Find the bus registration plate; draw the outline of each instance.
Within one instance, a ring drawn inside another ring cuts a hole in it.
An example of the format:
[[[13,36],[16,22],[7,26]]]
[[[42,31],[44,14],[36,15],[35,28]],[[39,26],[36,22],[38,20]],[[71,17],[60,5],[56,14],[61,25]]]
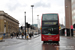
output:
[[[49,40],[47,41],[51,41],[53,40]]]

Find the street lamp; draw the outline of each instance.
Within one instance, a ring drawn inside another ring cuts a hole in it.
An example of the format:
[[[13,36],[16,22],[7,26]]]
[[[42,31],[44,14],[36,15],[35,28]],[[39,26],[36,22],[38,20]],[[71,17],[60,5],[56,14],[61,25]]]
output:
[[[25,40],[26,38],[26,12],[24,12],[25,14]]]
[[[37,15],[37,20],[38,30],[38,34],[39,32],[39,15]]]
[[[33,24],[33,9],[34,5],[31,5],[32,9],[32,26]],[[33,33],[33,30],[32,31]],[[33,34],[33,36],[34,36],[34,35]]]
[[[31,5],[32,9],[32,26],[33,24],[33,9],[34,5]]]

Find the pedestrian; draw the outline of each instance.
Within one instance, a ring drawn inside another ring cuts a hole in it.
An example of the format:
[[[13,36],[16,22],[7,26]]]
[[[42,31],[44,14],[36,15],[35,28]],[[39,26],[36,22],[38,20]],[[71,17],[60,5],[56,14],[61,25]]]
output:
[[[5,32],[3,35],[4,39],[5,37]]]
[[[29,36],[31,40],[32,35],[31,32],[29,35]]]
[[[15,37],[15,32],[13,32],[13,33]]]
[[[22,33],[22,38],[23,40],[24,33]]]
[[[16,35],[16,39],[18,37],[19,39],[19,33],[17,31]]]
[[[28,41],[28,35],[30,34],[26,34],[27,39]]]
[[[32,31],[31,36],[33,36],[33,32]]]
[[[14,31],[14,36],[16,36],[16,33]]]
[[[11,33],[10,37],[11,35],[11,40],[13,37],[13,33]]]

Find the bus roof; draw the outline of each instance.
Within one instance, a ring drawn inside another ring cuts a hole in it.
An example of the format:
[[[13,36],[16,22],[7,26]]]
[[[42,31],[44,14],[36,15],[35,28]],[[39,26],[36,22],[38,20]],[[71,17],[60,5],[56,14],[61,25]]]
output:
[[[59,14],[57,13],[42,13],[45,14]]]
[[[41,15],[46,14],[57,14],[59,17],[58,13],[44,13]]]

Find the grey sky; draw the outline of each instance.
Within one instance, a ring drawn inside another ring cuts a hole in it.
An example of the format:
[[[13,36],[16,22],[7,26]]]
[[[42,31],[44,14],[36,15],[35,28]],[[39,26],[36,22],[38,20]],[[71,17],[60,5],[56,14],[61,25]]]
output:
[[[19,21],[20,25],[19,23],[19,26],[24,25],[24,16],[25,16],[24,12],[26,11],[26,18],[27,20],[26,21],[31,24],[32,24],[32,14],[32,10],[31,5],[34,5],[33,10],[33,17],[34,21],[33,19],[34,22],[33,23],[36,24],[37,24],[37,15],[39,15],[40,23],[41,21],[41,15],[44,13],[58,13],[59,15],[59,17],[60,23],[64,23],[61,21],[64,21],[65,13],[64,4],[64,0],[1,0],[0,3],[0,10],[3,10],[4,11]],[[62,19],[64,20],[61,20]]]
[[[26,7],[27,5],[26,4],[22,5],[22,4],[17,1],[19,0],[12,0],[8,1],[8,3],[6,4],[7,8],[11,11],[15,11],[18,7]]]
[[[40,1],[36,3],[34,3],[35,7],[35,8],[40,7],[50,7],[50,3],[47,3]]]

